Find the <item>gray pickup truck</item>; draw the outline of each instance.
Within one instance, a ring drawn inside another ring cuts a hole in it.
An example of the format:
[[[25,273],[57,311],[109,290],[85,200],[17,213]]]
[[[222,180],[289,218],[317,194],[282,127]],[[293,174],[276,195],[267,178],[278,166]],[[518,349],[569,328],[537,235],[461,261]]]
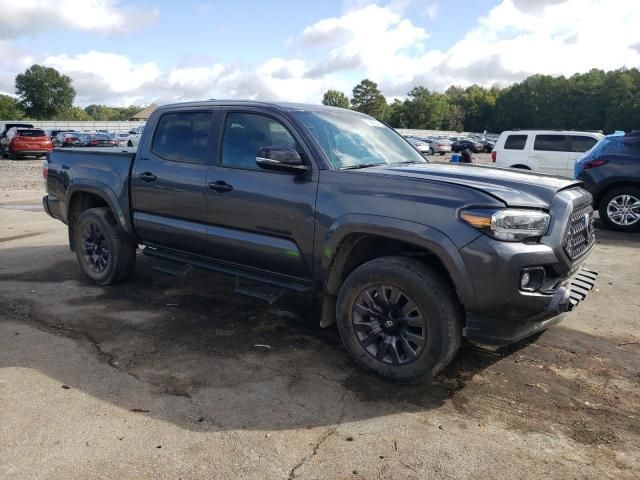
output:
[[[169,261],[233,275],[246,294],[256,282],[274,289],[317,293],[322,302],[321,327],[337,322],[346,349],[361,367],[398,382],[420,382],[440,372],[454,356],[463,337],[482,344],[504,345],[521,340],[557,322],[591,291],[597,274],[582,267],[594,243],[591,196],[574,180],[490,167],[428,163],[403,137],[377,120],[357,112],[320,106],[234,101],[209,101],[165,106],[156,110],[148,121],[137,151],[53,150],[45,167],[48,194],[43,199],[45,211],[68,225],[69,242],[84,273],[97,284],[106,285],[125,280],[133,273],[137,247],[161,264]]]

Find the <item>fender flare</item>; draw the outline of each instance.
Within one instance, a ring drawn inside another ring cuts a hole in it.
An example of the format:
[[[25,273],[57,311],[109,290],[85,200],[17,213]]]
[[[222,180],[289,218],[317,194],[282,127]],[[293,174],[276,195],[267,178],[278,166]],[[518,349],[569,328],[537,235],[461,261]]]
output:
[[[71,184],[67,190],[66,196],[67,200],[67,204],[64,213],[67,224],[69,220],[69,210],[73,200],[73,196],[77,193],[89,193],[102,198],[113,212],[117,222],[125,232],[133,238],[135,238],[134,232],[129,220],[117,198],[115,192],[107,185],[99,181],[88,179],[79,179]]]
[[[475,300],[475,293],[470,277],[459,250],[450,238],[440,231],[431,227],[411,221],[382,216],[363,214],[347,214],[337,219],[328,231],[326,235],[320,262],[320,269],[322,277],[325,281],[325,294],[335,296],[339,288],[341,269],[334,268],[336,259],[339,255],[339,248],[345,238],[352,234],[369,234],[409,243],[425,249],[434,254],[442,264],[449,274],[459,298],[463,305],[473,304]]]

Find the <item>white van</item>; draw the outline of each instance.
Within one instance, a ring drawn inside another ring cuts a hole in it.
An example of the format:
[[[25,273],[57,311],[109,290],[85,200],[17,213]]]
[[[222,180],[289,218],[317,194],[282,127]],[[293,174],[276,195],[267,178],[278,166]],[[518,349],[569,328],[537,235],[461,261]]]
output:
[[[572,178],[575,161],[583,156],[584,152],[592,148],[604,136],[598,133],[556,130],[512,130],[501,133],[492,152],[492,160],[495,166],[528,169],[533,171],[552,174]]]

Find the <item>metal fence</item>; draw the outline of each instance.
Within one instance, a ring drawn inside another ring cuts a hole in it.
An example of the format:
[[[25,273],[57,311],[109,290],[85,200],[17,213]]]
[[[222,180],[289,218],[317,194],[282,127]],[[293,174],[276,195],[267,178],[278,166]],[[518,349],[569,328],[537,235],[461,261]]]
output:
[[[0,125],[7,123],[27,123],[32,124],[37,128],[48,130],[62,130],[93,131],[99,130],[116,131],[129,131],[139,126],[144,125],[145,121],[46,121],[24,120],[0,120]]]

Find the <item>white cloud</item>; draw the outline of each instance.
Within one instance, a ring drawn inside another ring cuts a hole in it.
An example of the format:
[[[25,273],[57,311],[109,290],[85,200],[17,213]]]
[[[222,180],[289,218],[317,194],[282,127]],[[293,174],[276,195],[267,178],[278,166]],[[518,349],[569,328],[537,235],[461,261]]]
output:
[[[308,77],[315,78],[335,72],[366,69],[369,75],[376,77],[384,75],[388,72],[402,72],[411,67],[407,65],[429,36],[423,28],[417,27],[409,20],[404,18],[389,7],[382,7],[375,5],[369,5],[360,9],[351,11],[342,16],[322,20],[304,29],[301,36],[302,45],[308,47],[330,47],[329,54],[308,71]]]
[[[288,43],[295,58],[274,57],[257,64],[222,63],[207,55],[185,54],[181,59],[188,59],[168,68],[162,68],[154,61],[134,61],[124,55],[93,51],[77,55],[39,55],[29,51],[26,42],[0,40],[0,50],[12,51],[12,55],[0,56],[0,92],[12,93],[14,76],[35,62],[52,66],[73,78],[79,104],[100,103],[118,105],[176,101],[209,98],[245,98],[319,102],[324,91],[333,87],[349,94],[357,80],[367,77],[377,82],[387,97],[402,97],[416,84],[441,91],[453,84],[506,85],[536,73],[569,75],[594,68],[609,69],[640,66],[640,11],[633,2],[621,2],[613,9],[610,4],[594,0],[504,0],[477,21],[459,41],[446,51],[430,47],[429,33],[406,16],[420,5],[439,5],[429,0],[396,0],[384,7],[355,0],[346,5],[343,15],[318,21],[292,36]],[[87,5],[108,5],[95,0]]]
[[[0,38],[15,38],[26,34],[33,35],[43,31],[61,28],[102,33],[123,32],[156,20],[159,14],[157,8],[150,10],[142,10],[134,6],[122,4],[117,0],[59,0],[55,2],[44,0],[0,0],[0,11],[2,15],[0,34]]]

